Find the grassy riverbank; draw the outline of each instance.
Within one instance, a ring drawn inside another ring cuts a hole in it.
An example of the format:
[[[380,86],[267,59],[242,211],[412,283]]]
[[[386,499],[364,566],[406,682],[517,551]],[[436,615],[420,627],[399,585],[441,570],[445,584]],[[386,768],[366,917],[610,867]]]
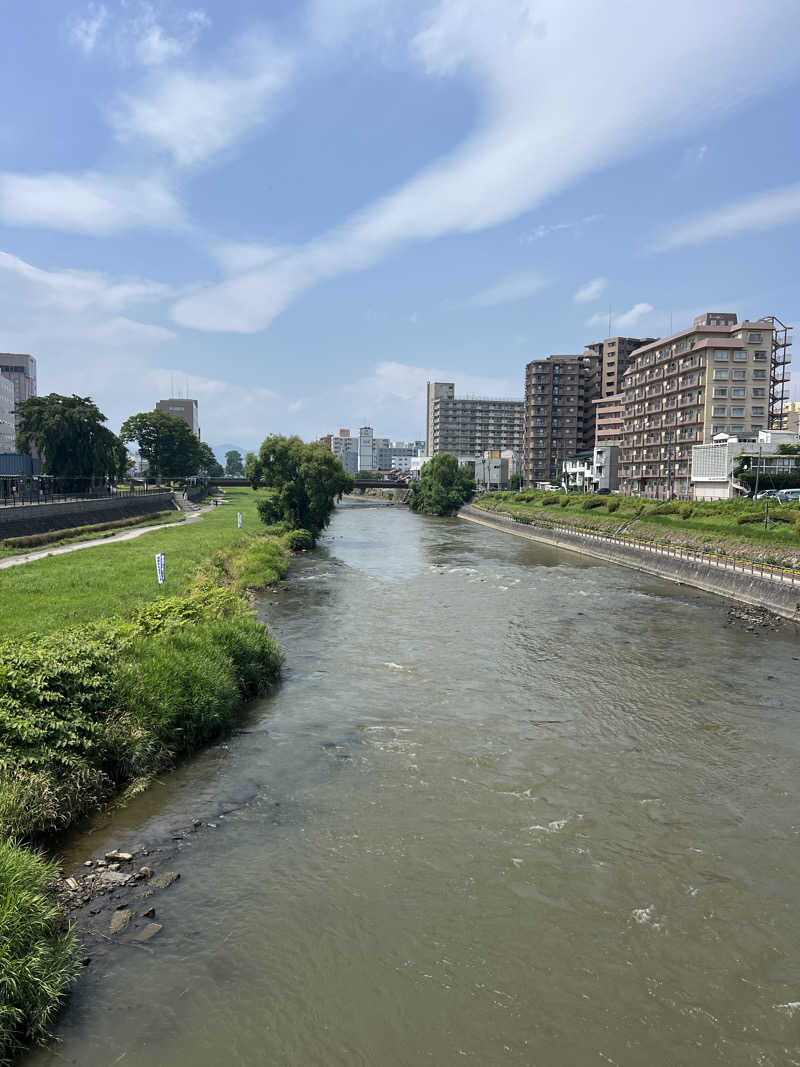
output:
[[[113,537],[117,533],[140,527],[178,523],[185,520],[185,514],[172,509],[157,512],[144,516],[136,516],[100,523],[10,538],[0,541],[0,560],[73,543]]]
[[[617,495],[602,496],[524,491],[519,493],[501,492],[484,495],[477,504],[486,510],[507,513],[519,518],[538,518],[582,528],[630,535],[699,550],[709,550],[780,565],[795,564],[800,557],[800,508],[770,505],[770,524],[764,528],[765,506],[763,501],[736,500],[711,502],[655,501]]]
[[[23,1046],[44,1036],[73,972],[72,935],[61,928],[62,920],[48,889],[53,870],[24,844],[64,828],[123,789],[140,790],[152,775],[233,725],[246,701],[265,692],[280,674],[281,655],[266,627],[257,621],[244,593],[273,583],[287,574],[287,551],[296,535],[267,532],[258,519],[254,492],[232,489],[226,506],[208,512],[200,522],[143,535],[137,540],[33,562],[4,572],[1,583],[0,704],[0,1065]],[[155,581],[154,552],[167,552],[167,597]],[[236,511],[243,512],[243,531],[237,530]]]

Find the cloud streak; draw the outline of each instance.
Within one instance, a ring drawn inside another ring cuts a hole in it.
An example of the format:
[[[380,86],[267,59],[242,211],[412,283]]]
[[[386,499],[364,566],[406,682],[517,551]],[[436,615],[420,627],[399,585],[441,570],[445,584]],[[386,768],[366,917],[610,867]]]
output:
[[[800,183],[764,192],[735,202],[700,215],[666,229],[652,245],[651,250],[660,252],[700,245],[714,241],[728,239],[747,233],[766,231],[800,221]]]
[[[576,291],[572,299],[578,303],[584,303],[594,301],[606,290],[608,283],[606,278],[602,277],[597,277],[588,282]]]

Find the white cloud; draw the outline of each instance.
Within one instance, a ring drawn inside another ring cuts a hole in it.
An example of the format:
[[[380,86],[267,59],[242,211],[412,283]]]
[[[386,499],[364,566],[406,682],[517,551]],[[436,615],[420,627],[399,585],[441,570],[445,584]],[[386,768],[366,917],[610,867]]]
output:
[[[91,54],[95,48],[108,18],[107,8],[102,4],[90,3],[84,16],[73,20],[69,28],[70,37],[74,44],[86,55]]]
[[[734,237],[744,233],[764,231],[800,221],[800,183],[772,190],[737,201],[668,228],[652,246],[654,251],[664,251],[703,244],[712,241]]]
[[[573,297],[574,301],[579,303],[590,302],[598,298],[605,290],[608,284],[607,279],[603,277],[598,277],[593,279],[577,290]]]
[[[289,303],[319,281],[371,266],[404,244],[452,234],[477,232],[519,216],[598,169],[630,159],[651,144],[702,125],[795,74],[792,61],[800,45],[800,23],[794,16],[794,0],[778,0],[759,10],[748,0],[732,0],[720,22],[718,0],[675,0],[670,6],[647,3],[541,0],[534,8],[528,0],[440,0],[427,14],[410,44],[412,58],[431,76],[469,78],[478,93],[478,119],[474,131],[450,154],[436,161],[397,190],[363,209],[344,223],[270,265],[179,302],[173,312],[177,322],[203,329],[251,332],[264,328]],[[325,9],[373,13],[385,7],[358,0],[330,0]],[[731,64],[730,57],[744,50],[749,54],[767,52],[777,59],[769,64]],[[599,53],[615,77],[600,79],[574,72],[591,70]],[[630,50],[630,40],[647,41],[649,47]],[[784,46],[776,55],[771,44],[778,34]]]
[[[544,224],[539,225],[532,231],[523,235],[520,239],[520,244],[530,244],[543,239],[552,234],[567,231],[572,232],[575,236],[579,236],[584,226],[600,221],[605,217],[602,212],[584,217],[576,221],[564,223]]]
[[[643,318],[654,312],[654,307],[647,303],[641,302],[636,304],[626,312],[611,317],[612,329],[624,331],[633,327]],[[608,317],[606,313],[599,312],[590,317],[587,321],[587,325],[603,325],[608,323]]]
[[[117,316],[106,321],[87,327],[86,336],[92,340],[117,347],[121,346],[145,344],[158,344],[162,342],[172,340],[177,336],[175,332],[169,329],[158,325],[139,322],[123,316]]]
[[[200,165],[231,146],[268,117],[276,99],[293,78],[296,58],[290,53],[276,46],[265,33],[252,32],[237,42],[226,62],[202,70],[168,68],[150,73],[138,90],[121,93],[109,106],[108,117],[117,140],[126,145],[142,145],[169,156],[181,167]]]
[[[521,301],[535,295],[549,284],[549,280],[534,272],[522,272],[504,277],[475,295],[469,302],[474,305],[481,307],[491,307],[501,304]]]
[[[104,275],[95,272],[72,270],[47,270],[36,267],[6,252],[0,252],[0,272],[25,283],[26,290],[37,304],[49,306],[72,312],[82,312],[88,309],[98,309],[104,311],[117,311],[128,306],[165,299],[172,294],[171,288],[156,282],[140,279],[112,281]]]
[[[0,222],[10,226],[39,226],[68,232],[105,236],[136,228],[180,228],[187,225],[180,204],[167,185],[155,178],[123,178],[90,171],[79,175],[69,175],[57,172],[35,175],[0,172]]]
[[[282,246],[243,242],[219,242],[209,246],[209,253],[214,261],[227,273],[242,273],[274,261],[286,254],[287,249]]]

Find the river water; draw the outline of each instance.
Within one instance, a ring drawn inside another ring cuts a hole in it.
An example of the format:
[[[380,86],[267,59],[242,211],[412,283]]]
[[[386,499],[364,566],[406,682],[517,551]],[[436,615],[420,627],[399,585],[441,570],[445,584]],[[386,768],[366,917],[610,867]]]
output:
[[[279,690],[253,708],[243,730],[176,771],[69,848],[68,862],[167,836],[195,817],[218,825],[189,836],[176,861],[182,879],[155,899],[163,932],[148,945],[99,946],[59,1026],[61,1045],[28,1057],[29,1067],[58,1061],[90,1067],[289,1065],[296,1067],[459,1065],[783,1065],[800,1063],[800,826],[798,641],[792,628],[757,635],[727,624],[727,602],[458,520],[423,519],[398,508],[341,507],[320,550],[298,560],[287,583],[260,606],[286,652],[286,677]]]

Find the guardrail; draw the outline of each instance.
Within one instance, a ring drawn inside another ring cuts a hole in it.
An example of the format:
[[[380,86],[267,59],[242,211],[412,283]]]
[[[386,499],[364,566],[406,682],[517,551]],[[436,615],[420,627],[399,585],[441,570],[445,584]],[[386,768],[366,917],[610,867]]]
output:
[[[12,508],[47,504],[77,502],[89,500],[108,499],[128,499],[132,497],[137,497],[161,495],[175,491],[167,487],[140,487],[113,489],[106,487],[95,491],[72,493],[51,493],[44,491],[29,490],[7,496],[0,495],[0,508]]]
[[[536,517],[518,517],[502,512],[491,511],[479,505],[471,505],[477,509],[504,522],[537,527],[605,544],[633,547],[645,552],[709,566],[713,568],[733,571],[791,584],[800,584],[800,569],[779,567],[759,561],[751,560],[703,550],[697,551],[668,543],[621,534],[613,534],[561,524],[548,519]]]

